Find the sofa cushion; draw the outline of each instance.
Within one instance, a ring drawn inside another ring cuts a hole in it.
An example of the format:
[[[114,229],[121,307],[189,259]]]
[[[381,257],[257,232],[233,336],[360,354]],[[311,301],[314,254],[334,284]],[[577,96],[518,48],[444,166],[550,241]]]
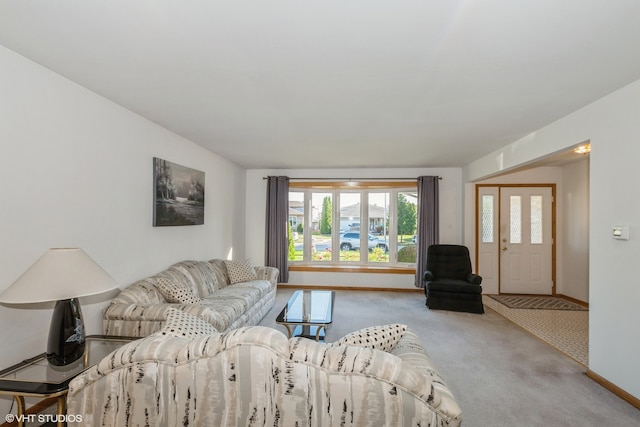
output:
[[[213,293],[221,288],[218,282],[214,268],[209,262],[203,261],[181,261],[171,266],[168,270],[173,270],[178,271],[188,278],[195,287],[199,297],[204,298]]]
[[[248,300],[254,303],[267,294],[274,288],[271,283],[265,280],[253,280],[255,281],[239,283],[222,290],[223,292],[219,295],[245,295],[250,296]],[[217,291],[213,296],[218,295]]]
[[[137,281],[121,291],[113,300],[111,304],[124,304],[128,305],[133,304],[141,304],[145,305],[166,303],[166,299],[160,292],[156,285],[154,280],[147,278],[142,280]]]
[[[163,335],[181,337],[192,339],[198,336],[214,334],[219,332],[215,327],[201,318],[177,309],[171,308],[166,310],[167,319],[163,328],[160,332]]]
[[[221,288],[225,287],[230,284],[227,269],[225,265],[224,260],[220,259],[212,259],[208,261],[212,268],[215,273],[217,281],[220,287]]]
[[[387,324],[389,325],[376,326],[365,328],[348,334],[331,345],[336,346],[355,346],[385,351],[389,352],[393,350],[398,342],[404,335],[407,330],[407,325],[399,324]]]
[[[194,304],[199,303],[203,300],[193,294],[192,290],[186,286],[169,279],[158,277],[156,283],[159,290],[168,302],[173,303]]]
[[[149,279],[155,283],[158,278],[163,278],[172,281],[189,289],[190,289],[193,294],[197,296],[200,296],[198,289],[196,285],[191,276],[181,269],[173,268],[169,268],[162,271],[153,276]]]
[[[234,284],[239,283],[252,281],[257,279],[256,273],[252,263],[250,259],[246,259],[241,261],[233,260],[227,260],[224,262],[228,272],[230,284]]]
[[[244,314],[262,298],[262,291],[263,287],[251,286],[245,283],[226,287],[214,293],[202,300],[202,304],[214,310],[223,316],[228,327]],[[262,282],[250,282],[258,284]]]

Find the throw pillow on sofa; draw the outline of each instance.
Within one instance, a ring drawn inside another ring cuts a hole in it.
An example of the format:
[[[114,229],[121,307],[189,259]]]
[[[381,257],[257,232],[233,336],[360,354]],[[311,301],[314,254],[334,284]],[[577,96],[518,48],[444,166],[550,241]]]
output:
[[[230,284],[233,284],[257,280],[257,275],[250,259],[246,259],[241,261],[229,260],[225,260],[224,263],[226,267],[229,276]]]
[[[180,337],[192,339],[198,336],[215,334],[220,332],[215,327],[201,318],[174,308],[170,308],[166,310],[167,315],[167,319],[163,328],[160,332],[162,335]]]
[[[398,342],[404,335],[407,329],[407,325],[399,324],[388,324],[390,325],[375,326],[362,329],[346,335],[331,345],[336,346],[348,345],[380,350],[387,352],[393,350]]]
[[[165,299],[170,303],[195,304],[200,303],[202,300],[193,293],[192,290],[173,281],[165,278],[156,278],[156,284],[158,289]]]

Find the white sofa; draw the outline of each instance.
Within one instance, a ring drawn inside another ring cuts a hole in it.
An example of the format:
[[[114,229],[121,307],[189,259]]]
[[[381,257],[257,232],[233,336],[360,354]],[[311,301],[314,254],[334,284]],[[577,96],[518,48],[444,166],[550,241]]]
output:
[[[277,286],[278,270],[272,267],[253,267],[248,260],[236,261],[227,261],[216,259],[208,261],[182,261],[155,275],[136,282],[123,289],[120,293],[103,312],[103,330],[106,335],[144,337],[162,329],[167,316],[167,310],[172,307],[203,318],[221,332],[244,326],[257,325],[273,305]],[[176,297],[175,293],[167,292],[167,286],[171,292],[177,288],[183,292]]]
[[[169,328],[179,336],[168,336],[158,333],[126,345],[71,381],[68,396],[68,413],[81,415],[82,422],[68,425],[97,426],[134,426],[151,425],[174,426],[302,426],[312,427],[341,426],[461,426],[461,410],[414,333],[407,329],[387,351],[375,347],[380,341],[370,339],[370,332],[360,331],[333,344],[325,344],[302,338],[289,339],[280,331],[260,326],[240,328],[223,334],[209,331],[200,336],[188,336],[195,329],[191,321],[187,327]]]

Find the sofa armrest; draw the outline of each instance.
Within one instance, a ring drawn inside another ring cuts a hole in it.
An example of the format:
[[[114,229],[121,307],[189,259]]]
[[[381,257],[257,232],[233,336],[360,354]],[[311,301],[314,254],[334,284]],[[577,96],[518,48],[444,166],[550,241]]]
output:
[[[150,305],[138,304],[122,304],[116,303],[108,306],[103,312],[103,320],[150,321],[157,321],[164,322],[167,318],[167,309],[171,308],[175,308],[203,319],[220,331],[224,331],[227,327],[226,322],[220,314],[210,308],[200,304],[154,304]]]
[[[425,281],[433,281],[435,278],[434,274],[430,271],[428,270],[424,272],[423,279]]]
[[[451,425],[460,425],[461,421],[461,409],[455,399],[453,394],[435,366],[435,365],[419,338],[410,328],[399,341],[391,353],[401,359],[404,363],[409,365],[418,373],[428,378],[438,392],[441,398],[439,409],[453,420]]]
[[[471,273],[467,276],[467,281],[472,284],[480,285],[482,281],[482,277],[478,275]]]
[[[461,420],[461,409],[437,371],[416,335],[411,330],[407,330],[394,349],[389,353],[379,350],[351,345],[331,345],[297,337],[290,340],[290,353],[288,359],[294,363],[303,363],[313,369],[320,368],[329,376],[353,377],[344,381],[352,385],[356,383],[352,378],[364,377],[392,385],[399,390],[402,389],[424,402],[445,418],[448,422],[437,425],[460,426]]]
[[[274,287],[277,285],[277,281],[279,274],[279,270],[275,267],[263,266],[254,267],[254,268],[259,280],[268,280]]]

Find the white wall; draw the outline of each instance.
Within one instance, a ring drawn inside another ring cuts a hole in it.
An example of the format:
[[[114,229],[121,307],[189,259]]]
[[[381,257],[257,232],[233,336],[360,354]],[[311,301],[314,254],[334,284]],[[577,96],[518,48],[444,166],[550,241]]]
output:
[[[590,140],[592,147],[589,168],[589,288],[589,369],[634,396],[640,399],[640,366],[637,362],[640,346],[636,331],[640,316],[640,287],[637,282],[637,265],[640,258],[640,198],[636,197],[640,178],[637,161],[640,156],[640,84],[639,80],[545,127],[465,167],[464,174],[467,181],[477,180],[535,160],[581,142]],[[628,242],[611,239],[611,228],[615,225],[628,225],[632,237]]]
[[[0,181],[3,185],[0,206],[0,290],[4,290],[50,247],[80,246],[91,256],[123,287],[136,280],[159,271],[180,260],[225,257],[231,249],[240,257],[244,256],[244,170],[212,153],[172,133],[0,46]],[[205,225],[199,226],[153,228],[152,223],[152,160],[155,156],[204,171],[206,175]],[[22,306],[8,307],[0,305],[0,367],[5,367],[45,350],[52,303],[37,308]],[[81,300],[88,334],[101,333],[101,310],[109,299],[106,295],[102,302]],[[0,414],[7,412],[10,398],[0,401]]]
[[[562,193],[557,194],[563,207],[558,217],[558,221],[562,226],[559,238],[562,243],[562,250],[558,257],[563,260],[558,266],[563,268],[557,272],[561,275],[556,292],[587,303],[589,299],[589,158],[577,162],[562,166],[563,178]]]
[[[266,196],[266,181],[262,178],[271,175],[283,175],[292,178],[370,178],[376,179],[393,178],[416,178],[423,175],[435,175],[443,177],[439,184],[440,204],[440,242],[445,243],[461,243],[463,238],[463,209],[461,168],[428,168],[420,169],[408,168],[406,169],[348,169],[270,170],[256,169],[247,171],[247,186],[246,201],[247,255],[256,263],[264,263],[264,235]],[[289,283],[306,285],[399,288],[414,288],[414,275],[397,274],[347,273],[297,272],[290,272]]]

